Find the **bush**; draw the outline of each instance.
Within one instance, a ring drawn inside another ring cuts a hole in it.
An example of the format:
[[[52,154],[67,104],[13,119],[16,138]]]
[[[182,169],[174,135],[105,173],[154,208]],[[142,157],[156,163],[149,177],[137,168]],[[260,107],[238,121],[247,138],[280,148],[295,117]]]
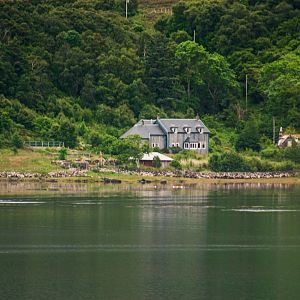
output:
[[[170,147],[169,149],[170,153],[175,154],[179,153],[182,149],[179,147]]]
[[[247,167],[248,171],[255,172],[267,172],[274,171],[274,166],[269,162],[261,159],[257,157],[252,157],[249,159],[245,159],[245,164]]]
[[[213,154],[209,159],[209,166],[211,170],[218,172],[232,172],[239,171],[241,172],[250,171],[250,167],[243,158],[242,156],[235,152],[224,152],[226,153],[218,154]]]
[[[157,156],[156,155],[153,159],[153,167],[158,168],[162,167],[161,166],[161,161],[159,157]]]
[[[197,159],[198,157],[198,153],[196,151],[190,150],[184,150],[180,151],[180,152],[175,155],[177,156],[175,156],[177,160],[188,159]]]
[[[284,157],[289,160],[295,163],[300,164],[300,145],[296,145],[298,146],[290,147],[286,148],[284,152]]]
[[[260,144],[260,136],[257,123],[253,120],[249,120],[246,124],[244,128],[238,137],[235,144],[236,150],[240,151],[241,150],[251,149],[255,151],[259,151],[261,147]]]
[[[280,150],[278,148],[274,147],[269,147],[264,149],[260,151],[260,153],[262,157],[268,159],[272,159],[279,158],[280,154]]]
[[[18,134],[13,134],[11,141],[12,146],[15,148],[19,149],[23,147],[23,142],[21,138]]]
[[[61,160],[66,160],[67,154],[67,149],[63,148],[59,150],[58,153],[58,159]]]
[[[173,160],[170,164],[170,166],[178,170],[181,170],[182,168],[182,167],[179,161],[177,160]]]

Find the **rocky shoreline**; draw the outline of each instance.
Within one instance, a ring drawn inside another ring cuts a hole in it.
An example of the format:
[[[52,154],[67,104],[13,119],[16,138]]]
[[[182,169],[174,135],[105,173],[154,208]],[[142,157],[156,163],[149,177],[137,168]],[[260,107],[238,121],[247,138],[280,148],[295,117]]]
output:
[[[118,174],[131,175],[150,177],[177,177],[197,179],[248,179],[271,178],[279,178],[292,177],[298,175],[294,172],[288,172],[290,171],[282,172],[278,171],[270,172],[206,172],[184,171],[140,171],[132,171],[120,170],[106,169],[102,169],[102,172]]]
[[[46,173],[46,174],[39,173],[23,172],[9,172],[3,171],[5,172],[0,172],[0,178],[15,179],[23,179],[27,178],[36,179],[57,178],[83,177],[87,175],[85,170],[81,170],[75,169],[76,170],[59,171]]]
[[[103,173],[107,173],[129,175],[134,175],[142,177],[167,177],[171,178],[204,179],[258,179],[281,178],[292,177],[298,175],[293,172],[204,172],[182,171],[173,172],[171,171],[132,171],[120,170],[104,169],[98,173],[99,177],[105,183],[113,183],[115,181],[100,175]],[[34,179],[61,178],[84,177],[88,177],[86,170],[72,169],[67,170],[53,172],[50,172],[46,174],[25,172],[0,172],[0,178],[13,179],[24,179],[28,178]],[[118,184],[122,181],[118,180]]]

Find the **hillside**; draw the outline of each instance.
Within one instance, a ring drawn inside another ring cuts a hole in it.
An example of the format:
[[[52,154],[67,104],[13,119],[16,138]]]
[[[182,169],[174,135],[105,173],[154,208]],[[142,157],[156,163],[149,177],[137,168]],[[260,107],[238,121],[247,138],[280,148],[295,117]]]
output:
[[[122,147],[118,137],[139,118],[153,118],[157,115],[173,117],[194,117],[198,112],[212,130],[212,153],[237,148],[236,141],[251,123],[257,134],[259,147],[253,147],[254,152],[269,147],[272,142],[274,116],[277,132],[280,125],[290,132],[300,131],[300,8],[299,1],[262,0],[258,1],[201,0],[192,2],[162,1],[141,1],[139,5],[133,0],[129,2],[128,19],[124,18],[125,10],[123,1],[92,0],[52,1],[2,1],[0,8],[0,147],[20,147],[24,140],[51,140],[64,141],[67,147],[81,147],[118,156]],[[248,80],[247,103],[245,99],[245,80],[247,74]],[[196,43],[192,41],[194,30]],[[169,10],[174,2],[171,15]]]

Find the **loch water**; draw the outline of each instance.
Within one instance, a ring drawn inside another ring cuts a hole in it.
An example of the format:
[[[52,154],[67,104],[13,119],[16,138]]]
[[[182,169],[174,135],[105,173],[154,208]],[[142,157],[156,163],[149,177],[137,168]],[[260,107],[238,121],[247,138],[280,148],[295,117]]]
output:
[[[88,187],[84,185],[46,186],[25,184],[16,188],[8,185],[0,187],[0,256],[0,299],[10,300],[42,300],[111,299],[115,300],[164,299],[174,300],[179,299],[257,299],[300,299],[300,186],[292,185],[256,184],[197,185],[187,186],[154,186],[150,184],[143,186]]]

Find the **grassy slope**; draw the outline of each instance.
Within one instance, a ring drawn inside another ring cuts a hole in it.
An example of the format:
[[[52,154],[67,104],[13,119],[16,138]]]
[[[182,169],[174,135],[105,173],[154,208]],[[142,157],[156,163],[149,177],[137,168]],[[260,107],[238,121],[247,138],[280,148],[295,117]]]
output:
[[[44,150],[39,150],[31,151],[33,150],[23,149],[19,150],[16,154],[12,151],[7,149],[0,149],[0,172],[4,171],[8,171],[40,173],[47,173],[53,171],[62,170],[59,167],[51,164],[51,161],[56,157],[49,152]]]

